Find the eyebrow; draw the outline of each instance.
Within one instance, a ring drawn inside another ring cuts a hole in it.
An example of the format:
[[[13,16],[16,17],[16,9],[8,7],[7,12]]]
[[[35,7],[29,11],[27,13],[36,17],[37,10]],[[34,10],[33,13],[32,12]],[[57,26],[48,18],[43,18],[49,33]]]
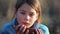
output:
[[[22,10],[19,11],[27,12],[28,11]]]
[[[27,12],[28,11],[22,10],[19,11],[23,12]],[[29,13],[34,13],[32,11],[30,12],[29,10]]]

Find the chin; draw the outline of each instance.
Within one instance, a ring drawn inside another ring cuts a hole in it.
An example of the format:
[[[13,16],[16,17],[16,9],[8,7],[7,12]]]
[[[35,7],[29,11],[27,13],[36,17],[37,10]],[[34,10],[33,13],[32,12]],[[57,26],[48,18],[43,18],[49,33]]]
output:
[[[26,25],[27,28],[30,28],[30,26]]]
[[[27,26],[25,27],[30,28],[32,26]]]

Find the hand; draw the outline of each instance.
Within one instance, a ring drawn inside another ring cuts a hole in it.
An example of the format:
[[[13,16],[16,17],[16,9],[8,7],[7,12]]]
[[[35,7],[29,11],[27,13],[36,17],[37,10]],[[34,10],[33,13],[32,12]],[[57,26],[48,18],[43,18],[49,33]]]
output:
[[[41,29],[37,29],[33,28],[34,29],[30,29],[34,31],[32,32],[31,30],[32,33],[33,34],[43,34],[42,30]]]
[[[27,32],[29,34],[43,34],[42,30],[33,28],[29,28],[24,32],[26,33]]]
[[[17,25],[19,26],[14,26],[16,33],[17,34],[24,34],[25,30],[26,30],[26,26],[24,25]]]
[[[38,29],[36,30],[40,33],[38,34],[43,34],[43,31],[41,29]]]
[[[25,28],[27,27],[23,25],[19,25],[14,27],[16,32],[16,34],[43,34],[42,30],[41,29],[29,28]]]

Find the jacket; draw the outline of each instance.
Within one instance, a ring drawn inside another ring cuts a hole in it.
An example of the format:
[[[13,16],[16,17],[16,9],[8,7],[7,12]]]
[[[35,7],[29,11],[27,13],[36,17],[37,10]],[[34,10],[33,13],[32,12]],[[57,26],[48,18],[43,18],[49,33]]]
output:
[[[19,24],[17,22],[16,20],[13,21],[8,23],[4,25],[3,24],[2,30],[2,34],[15,34],[14,26]],[[30,28],[37,28],[42,30],[43,32],[43,34],[50,34],[49,31],[48,27],[42,24],[35,24]]]

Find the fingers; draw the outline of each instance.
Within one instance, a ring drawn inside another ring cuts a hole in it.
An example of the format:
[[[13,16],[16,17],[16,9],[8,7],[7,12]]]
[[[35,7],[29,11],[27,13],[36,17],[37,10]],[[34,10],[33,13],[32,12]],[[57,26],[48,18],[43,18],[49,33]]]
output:
[[[37,34],[34,28],[29,28],[28,31],[29,29],[29,34]]]
[[[36,34],[39,34],[38,30],[36,28],[35,30]]]
[[[18,26],[14,26],[15,31],[18,31],[20,27],[20,25],[16,25]]]
[[[24,25],[17,25],[19,26],[14,26],[16,33],[19,34],[20,33],[21,34],[26,30],[26,26]]]
[[[41,29],[37,29],[33,28],[33,30],[32,28],[30,32],[33,34],[43,34],[42,30]]]
[[[27,34],[43,34],[42,30],[40,29],[30,28],[26,28],[26,26],[24,25],[17,25],[19,26],[14,26],[15,29],[17,34],[24,34],[22,33]]]
[[[36,30],[38,29],[33,28],[32,31],[33,29],[32,34],[38,34],[40,33]]]
[[[19,30],[20,32],[24,32],[26,30],[26,26],[22,25],[21,26]]]
[[[24,30],[21,32],[25,32],[26,28],[26,27],[25,25],[22,29]]]
[[[31,33],[34,34],[34,32]]]
[[[39,33],[39,34],[43,34],[42,30],[41,29],[37,29]]]
[[[14,27],[16,34],[19,34],[19,31],[20,25],[16,25],[18,26],[14,26]]]
[[[28,29],[25,33],[25,34],[29,34],[29,30]]]

